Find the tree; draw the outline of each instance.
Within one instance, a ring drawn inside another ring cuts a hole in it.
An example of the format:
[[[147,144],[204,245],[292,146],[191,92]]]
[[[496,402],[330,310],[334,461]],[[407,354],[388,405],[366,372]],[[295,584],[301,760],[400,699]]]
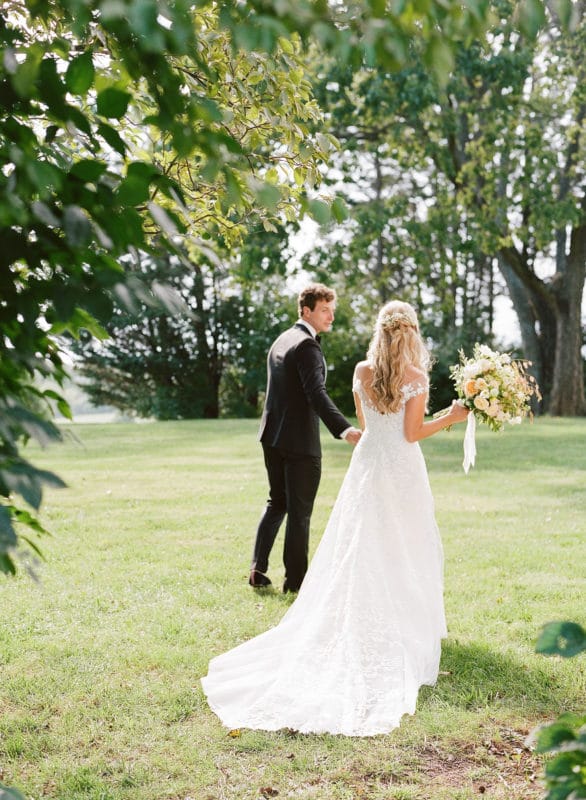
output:
[[[584,414],[581,306],[584,288],[585,261],[583,78],[584,17],[581,4],[575,5],[569,31],[549,15],[545,32],[536,40],[520,35],[511,23],[514,4],[495,4],[499,17],[486,46],[477,41],[457,53],[455,69],[443,88],[418,66],[391,73],[383,68],[352,73],[335,63],[323,70],[316,96],[328,104],[330,131],[347,143],[343,154],[350,175],[359,174],[361,183],[352,187],[353,211],[346,239],[336,248],[326,247],[331,266],[366,278],[380,302],[397,293],[424,304],[430,332],[448,330],[455,345],[458,331],[486,337],[491,335],[493,298],[499,289],[498,268],[520,319],[525,354],[531,361],[545,397],[545,409],[554,414]]]
[[[437,143],[440,135],[449,143],[443,168],[476,231],[476,238],[486,255],[496,258],[520,321],[525,353],[532,362],[545,399],[545,409],[553,414],[573,415],[585,413],[581,308],[586,272],[586,189],[584,171],[584,45],[586,32],[583,4],[579,4],[579,20],[572,32],[562,32],[551,18],[543,37],[528,43],[504,23],[493,45],[492,55],[487,59],[477,48],[462,57],[446,98],[434,100],[441,104],[442,114],[434,112],[435,120],[444,119],[439,130],[429,116],[423,125],[420,116],[416,127],[424,137]]]
[[[293,319],[295,308],[290,299],[282,297],[282,286],[287,267],[284,252],[289,238],[283,227],[274,232],[252,231],[242,242],[235,255],[226,249],[202,249],[193,253],[192,260],[173,257],[156,261],[145,258],[137,266],[141,274],[172,287],[184,304],[171,314],[153,303],[144,302],[132,312],[117,310],[108,326],[109,338],[103,343],[86,334],[71,345],[81,360],[77,371],[85,381],[85,390],[95,405],[111,405],[129,414],[160,419],[171,419],[257,415],[260,395],[266,380],[266,350],[279,330]]]

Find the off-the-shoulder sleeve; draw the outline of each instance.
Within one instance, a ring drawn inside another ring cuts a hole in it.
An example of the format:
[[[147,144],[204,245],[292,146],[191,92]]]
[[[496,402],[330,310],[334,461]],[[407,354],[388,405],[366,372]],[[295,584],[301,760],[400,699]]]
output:
[[[405,403],[410,399],[419,395],[427,393],[429,386],[428,381],[421,379],[403,385],[401,389]]]

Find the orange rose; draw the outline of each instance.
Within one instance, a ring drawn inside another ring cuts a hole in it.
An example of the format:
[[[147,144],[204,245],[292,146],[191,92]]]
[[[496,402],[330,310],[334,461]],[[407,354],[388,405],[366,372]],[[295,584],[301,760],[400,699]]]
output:
[[[470,397],[474,395],[477,391],[476,381],[473,379],[466,381],[464,388],[464,392],[466,397]]]

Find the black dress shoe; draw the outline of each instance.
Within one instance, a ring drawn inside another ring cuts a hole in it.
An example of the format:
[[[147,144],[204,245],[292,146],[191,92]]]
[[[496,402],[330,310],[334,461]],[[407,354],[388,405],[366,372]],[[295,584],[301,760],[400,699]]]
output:
[[[300,587],[295,587],[291,585],[289,585],[286,580],[283,585],[283,593],[298,593]]]
[[[270,586],[272,583],[268,577],[262,573],[256,570],[252,570],[249,577],[249,585],[255,588],[261,588]]]

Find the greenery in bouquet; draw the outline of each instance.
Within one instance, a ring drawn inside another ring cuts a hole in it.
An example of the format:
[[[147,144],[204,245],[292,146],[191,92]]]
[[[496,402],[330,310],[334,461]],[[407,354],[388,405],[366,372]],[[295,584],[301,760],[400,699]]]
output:
[[[472,357],[468,357],[460,350],[460,363],[451,367],[450,372],[459,398],[463,404],[471,410],[478,421],[486,424],[494,431],[500,431],[505,423],[519,424],[525,416],[532,416],[531,405],[531,397],[542,398],[535,380],[527,371],[530,362],[512,359],[509,354],[496,352],[487,346],[478,343],[474,345]]]

